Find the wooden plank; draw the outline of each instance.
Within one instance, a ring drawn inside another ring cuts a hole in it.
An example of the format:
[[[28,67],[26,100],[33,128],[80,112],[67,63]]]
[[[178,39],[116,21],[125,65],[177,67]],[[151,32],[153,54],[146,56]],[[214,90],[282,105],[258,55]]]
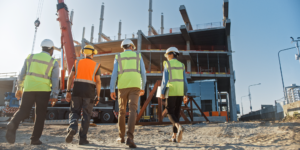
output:
[[[157,112],[158,110],[157,114],[158,112],[158,117],[159,123],[162,123],[162,99],[160,98],[158,98],[158,108]]]
[[[203,112],[193,98],[190,99],[195,103],[196,106],[199,110],[206,120],[207,121],[209,121],[205,114]]]
[[[145,111],[147,106],[150,102],[157,89],[157,87],[161,84],[161,80],[158,80],[155,84],[153,88],[145,102],[137,117],[136,122],[137,123],[138,123],[141,117],[142,116],[144,111]]]
[[[190,122],[190,120],[188,120],[188,119],[185,115],[183,111],[181,109],[180,114],[182,118],[183,116],[183,118],[186,122]]]

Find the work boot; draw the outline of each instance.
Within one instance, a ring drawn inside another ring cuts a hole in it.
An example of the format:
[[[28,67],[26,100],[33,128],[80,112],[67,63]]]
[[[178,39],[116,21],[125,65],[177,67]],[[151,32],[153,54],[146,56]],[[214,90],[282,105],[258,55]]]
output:
[[[89,144],[89,141],[85,140],[79,140],[79,145],[85,145]]]
[[[117,141],[119,143],[125,143],[125,139],[123,138],[119,138],[121,137],[117,138],[116,142]]]
[[[133,139],[129,138],[127,138],[126,145],[127,145],[131,148],[136,148],[137,147],[134,142]]]
[[[73,137],[76,133],[76,131],[71,129],[72,130],[69,130],[67,137],[65,139],[66,143],[71,143],[73,139]]]
[[[6,139],[8,143],[13,144],[15,143],[16,135],[16,130],[15,125],[11,122],[7,124],[7,126]]]
[[[29,144],[34,145],[41,145],[43,143],[39,140],[35,141],[31,141],[31,143]]]

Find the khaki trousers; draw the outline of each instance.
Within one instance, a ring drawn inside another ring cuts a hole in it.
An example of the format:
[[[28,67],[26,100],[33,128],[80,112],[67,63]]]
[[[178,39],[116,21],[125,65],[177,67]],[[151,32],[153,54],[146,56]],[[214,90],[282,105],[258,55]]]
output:
[[[137,110],[139,97],[140,89],[138,88],[127,88],[125,89],[119,89],[118,91],[118,95],[119,113],[118,120],[119,136],[120,138],[124,138],[125,134],[125,128],[126,124],[125,120],[126,114],[126,107],[128,101],[129,112],[128,125],[127,137],[132,139],[134,138],[133,134],[134,132],[137,114]]]

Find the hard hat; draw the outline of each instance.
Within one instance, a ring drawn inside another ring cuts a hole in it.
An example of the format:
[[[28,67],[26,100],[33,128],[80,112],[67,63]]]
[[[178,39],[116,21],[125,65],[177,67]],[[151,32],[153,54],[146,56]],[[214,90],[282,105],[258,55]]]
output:
[[[48,49],[52,49],[50,48],[54,47],[54,45],[53,41],[49,39],[46,39],[42,41],[41,46],[42,47],[48,47]]]
[[[179,56],[179,50],[175,47],[171,47],[169,48],[168,48],[165,54],[165,57],[167,57],[167,55],[171,52],[177,53]]]
[[[136,49],[135,45],[134,44],[131,40],[127,39],[123,40],[121,44],[121,48],[123,48],[124,45],[129,45],[133,46],[134,49]]]
[[[98,51],[94,49],[95,48],[91,45],[86,45],[81,51],[82,54],[90,55],[93,54],[98,54]]]

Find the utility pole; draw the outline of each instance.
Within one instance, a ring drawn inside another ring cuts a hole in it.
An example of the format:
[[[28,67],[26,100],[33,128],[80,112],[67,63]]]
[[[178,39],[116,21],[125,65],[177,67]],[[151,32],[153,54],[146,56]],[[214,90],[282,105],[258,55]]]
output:
[[[252,113],[252,109],[251,98],[250,87],[252,86],[261,85],[261,83],[259,83],[257,84],[249,85],[248,88],[249,95],[248,93],[250,104],[250,110]]]
[[[297,48],[298,52],[298,54],[295,54],[295,59],[300,61],[300,55],[298,42],[300,41],[300,37],[296,38],[299,40],[294,40],[294,38],[293,37],[289,37],[292,39],[292,43],[295,42],[295,47]]]
[[[243,97],[247,97],[249,95],[244,95],[246,96],[242,96],[241,99],[242,112],[242,115],[244,115],[243,112],[243,108],[242,99]]]

